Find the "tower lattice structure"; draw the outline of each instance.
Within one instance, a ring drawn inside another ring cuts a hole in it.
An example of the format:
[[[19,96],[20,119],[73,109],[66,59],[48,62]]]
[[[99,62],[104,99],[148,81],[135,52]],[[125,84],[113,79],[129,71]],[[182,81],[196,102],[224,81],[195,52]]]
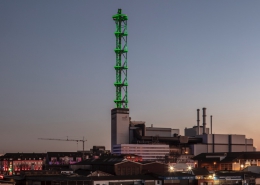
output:
[[[116,98],[114,101],[116,105],[116,108],[128,108],[128,94],[127,89],[128,85],[127,76],[127,68],[128,70],[127,61],[127,55],[128,51],[127,44],[127,38],[128,34],[127,29],[127,22],[128,18],[127,15],[123,14],[121,9],[118,9],[118,12],[112,17],[116,24],[116,29],[115,33],[116,39],[116,47],[114,50],[116,54],[116,64],[114,67],[116,71],[116,81],[114,84],[116,88]]]

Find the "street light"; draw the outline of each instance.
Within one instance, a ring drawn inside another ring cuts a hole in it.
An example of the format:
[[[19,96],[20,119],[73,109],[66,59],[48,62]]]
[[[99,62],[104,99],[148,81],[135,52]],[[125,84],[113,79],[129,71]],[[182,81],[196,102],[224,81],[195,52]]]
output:
[[[191,171],[192,167],[190,166],[186,167],[188,168],[188,171],[191,175]]]

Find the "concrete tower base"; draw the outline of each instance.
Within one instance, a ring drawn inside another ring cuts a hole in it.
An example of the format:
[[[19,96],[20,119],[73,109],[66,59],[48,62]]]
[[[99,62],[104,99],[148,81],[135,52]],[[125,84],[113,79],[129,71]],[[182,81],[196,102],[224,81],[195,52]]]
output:
[[[111,110],[111,152],[113,148],[113,145],[122,144],[129,144],[129,123],[130,125],[129,116],[129,109],[127,108],[115,108]]]

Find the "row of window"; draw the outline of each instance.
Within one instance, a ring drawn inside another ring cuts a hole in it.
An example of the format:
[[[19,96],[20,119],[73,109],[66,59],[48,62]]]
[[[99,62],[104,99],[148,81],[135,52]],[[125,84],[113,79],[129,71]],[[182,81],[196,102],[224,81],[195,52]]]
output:
[[[128,151],[126,152],[130,151],[134,151],[139,152],[137,151],[144,152],[165,152],[169,153],[169,150],[165,149],[166,150],[144,150],[130,149],[126,150],[128,149],[124,149],[122,150],[113,150],[115,151],[119,151],[123,152]]]
[[[25,158],[23,159],[21,160],[42,160],[42,158]],[[4,160],[11,160],[9,161],[13,160],[13,158],[4,158]],[[14,160],[20,160],[22,159],[20,158],[16,159]]]
[[[118,147],[114,146],[116,147],[113,147],[113,149],[120,149],[118,148],[122,149],[120,148],[125,149],[129,148],[132,149],[168,149],[169,151],[169,147],[165,146],[167,147],[131,147],[133,146],[129,147],[119,147],[121,146]]]

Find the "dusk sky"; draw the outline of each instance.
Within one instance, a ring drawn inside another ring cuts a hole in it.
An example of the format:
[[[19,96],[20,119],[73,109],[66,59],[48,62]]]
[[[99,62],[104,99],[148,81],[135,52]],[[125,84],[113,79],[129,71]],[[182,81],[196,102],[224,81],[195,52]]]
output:
[[[27,0],[1,0],[0,5],[0,153],[19,152],[75,151],[82,150],[82,143],[38,140],[38,137],[68,139],[88,139],[84,148],[88,149],[95,145],[103,145],[110,150],[110,134],[111,126],[110,119],[111,109],[114,108],[115,90],[114,84],[116,75],[114,68],[116,57],[114,51],[116,40],[114,35],[115,24],[111,17],[121,8],[123,13],[128,15],[128,84],[130,116],[133,120],[145,120],[146,126],[179,128],[182,136],[185,128],[196,126],[196,109],[207,108],[207,126],[210,126],[210,115],[213,115],[213,134],[242,134],[254,139],[254,145],[260,150],[260,113],[260,1],[222,0],[215,1],[201,0],[164,1],[152,0],[135,1],[97,0],[88,1],[50,0],[41,1]]]

